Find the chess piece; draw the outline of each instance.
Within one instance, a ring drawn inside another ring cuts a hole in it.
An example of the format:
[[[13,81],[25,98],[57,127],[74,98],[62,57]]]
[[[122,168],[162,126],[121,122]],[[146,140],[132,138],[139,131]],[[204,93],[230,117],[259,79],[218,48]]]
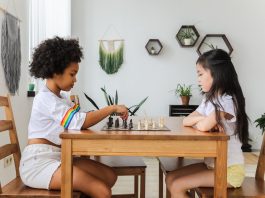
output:
[[[126,129],[127,127],[127,120],[123,120],[123,128]]]
[[[108,119],[109,120],[108,123],[108,127],[112,127],[113,123],[113,119],[110,115]]]
[[[145,120],[144,127],[145,125],[145,130],[148,130],[148,120]]]
[[[115,121],[115,128],[119,128],[119,119],[118,117]]]
[[[165,118],[161,117],[159,119],[159,127],[162,128],[164,127],[164,119]]]
[[[130,131],[133,127],[133,124],[132,119],[130,119],[129,125],[129,129]]]
[[[110,125],[108,121],[107,124],[107,129],[110,129]]]
[[[137,127],[139,131],[141,128],[141,121],[139,119]]]
[[[152,122],[152,128],[155,129],[156,127],[154,119]]]

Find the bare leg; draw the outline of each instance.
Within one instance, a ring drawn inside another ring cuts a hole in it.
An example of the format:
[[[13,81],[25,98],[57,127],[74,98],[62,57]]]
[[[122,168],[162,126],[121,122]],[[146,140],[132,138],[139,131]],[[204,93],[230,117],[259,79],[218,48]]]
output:
[[[112,168],[101,163],[90,159],[79,158],[75,158],[74,163],[74,165],[78,167],[88,173],[93,175],[93,176],[98,178],[106,183],[109,187],[113,187],[117,179],[117,177],[113,169]]]
[[[112,172],[111,168],[110,168],[106,166],[95,162],[91,160],[82,160],[80,161],[78,160],[74,162],[73,171],[73,189],[85,193],[85,194],[93,197],[94,198],[110,198],[111,196],[111,187],[115,182],[117,178],[114,172]],[[61,187],[61,167],[59,167],[54,173],[50,183],[50,189],[60,189]],[[86,166],[87,168],[84,167]]]
[[[171,172],[167,175],[166,180],[167,187],[170,192],[172,196],[172,198],[188,198],[186,191],[193,188],[198,187],[213,187],[214,185],[214,170],[209,170],[206,166],[205,164],[201,163],[199,164],[195,164],[184,167],[181,168],[175,171]]]

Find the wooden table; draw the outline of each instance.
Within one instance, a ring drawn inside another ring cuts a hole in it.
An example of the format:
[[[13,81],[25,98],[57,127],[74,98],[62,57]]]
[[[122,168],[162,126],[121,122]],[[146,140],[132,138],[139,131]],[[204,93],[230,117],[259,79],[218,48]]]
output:
[[[62,184],[61,191],[61,197],[66,198],[72,197],[72,159],[73,155],[93,155],[98,156],[102,155],[109,156],[163,156],[171,157],[178,156],[201,157],[212,157],[216,158],[215,165],[215,183],[214,198],[226,198],[227,184],[227,141],[230,137],[222,133],[209,133],[201,132],[190,127],[182,127],[182,117],[165,117],[165,125],[172,131],[101,131],[102,126],[106,123],[104,121],[87,130],[75,131],[70,130],[62,133],[60,136],[62,140],[62,175],[61,180]]]

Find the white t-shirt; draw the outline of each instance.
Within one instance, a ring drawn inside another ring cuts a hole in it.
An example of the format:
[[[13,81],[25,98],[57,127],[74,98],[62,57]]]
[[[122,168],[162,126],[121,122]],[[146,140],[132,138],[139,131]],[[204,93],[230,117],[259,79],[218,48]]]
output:
[[[243,154],[241,148],[242,145],[238,137],[234,135],[236,124],[236,118],[233,101],[231,96],[229,95],[224,95],[219,97],[218,96],[218,101],[216,100],[212,101],[219,106],[217,110],[222,111],[228,113],[233,116],[234,116],[231,120],[227,120],[223,119],[221,121],[224,126],[224,131],[225,129],[226,134],[230,136],[230,140],[228,142],[228,149],[227,166],[229,166],[239,164],[244,164],[244,159]],[[215,109],[212,103],[210,102],[205,103],[206,99],[204,98],[202,102],[196,110],[196,111],[205,116],[207,116],[211,114],[211,113],[215,111]],[[214,159],[212,158],[205,158],[205,162],[207,166],[214,167]]]
[[[71,102],[69,97],[68,99],[62,92],[61,94],[61,98],[57,96],[46,87],[48,86],[44,86],[39,92],[34,99],[32,109],[28,130],[28,139],[38,138],[42,138],[46,139],[55,144],[60,145],[61,141],[59,134],[63,132],[66,129],[80,130],[84,122],[86,117],[86,113],[79,111],[80,107]]]

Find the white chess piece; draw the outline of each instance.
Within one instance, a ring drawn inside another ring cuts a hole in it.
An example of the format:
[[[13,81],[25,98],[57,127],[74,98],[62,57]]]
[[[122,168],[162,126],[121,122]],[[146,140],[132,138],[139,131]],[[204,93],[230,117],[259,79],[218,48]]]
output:
[[[139,131],[141,128],[141,121],[139,119],[138,123],[138,127],[137,127]]]
[[[148,120],[145,120],[145,130],[148,130]]]
[[[152,128],[155,129],[156,127],[155,121],[153,119],[152,124]]]
[[[159,118],[161,119],[161,128],[165,127],[164,126],[164,118],[163,117]]]

